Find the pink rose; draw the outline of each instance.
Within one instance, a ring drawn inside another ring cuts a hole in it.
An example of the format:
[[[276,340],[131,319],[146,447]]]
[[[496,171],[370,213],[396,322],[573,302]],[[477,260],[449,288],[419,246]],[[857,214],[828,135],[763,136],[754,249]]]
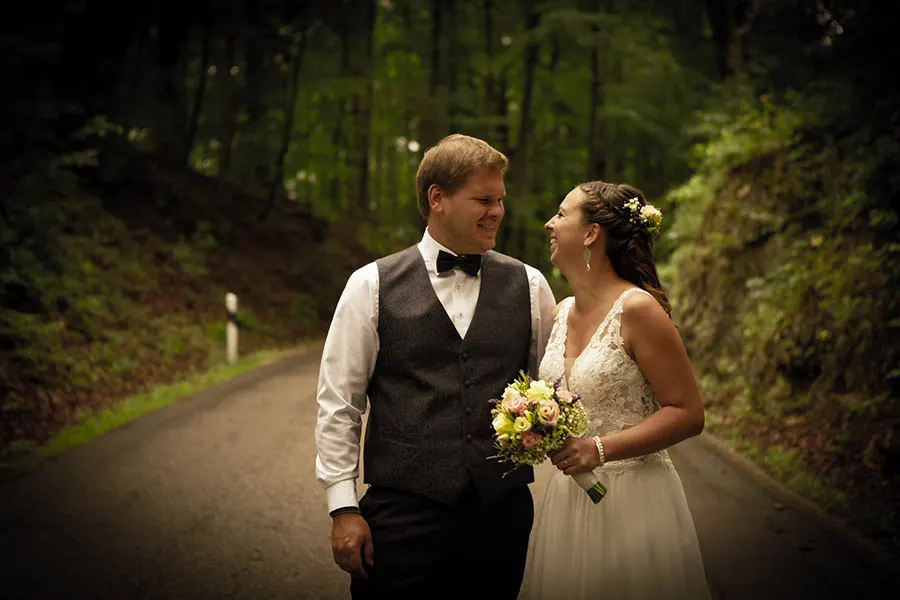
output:
[[[544,437],[533,432],[534,431],[528,431],[522,432],[521,437],[522,442],[525,448],[529,449],[533,447],[541,442]]]
[[[507,394],[502,401],[501,407],[508,412],[515,415],[521,416],[525,410],[526,404],[526,400],[521,395],[515,394]]]
[[[537,411],[537,415],[541,423],[548,425],[555,425],[559,416],[559,405],[553,401],[542,401],[538,406]]]
[[[570,404],[576,399],[576,395],[569,391],[564,389],[558,389],[556,393],[559,402],[566,404]]]

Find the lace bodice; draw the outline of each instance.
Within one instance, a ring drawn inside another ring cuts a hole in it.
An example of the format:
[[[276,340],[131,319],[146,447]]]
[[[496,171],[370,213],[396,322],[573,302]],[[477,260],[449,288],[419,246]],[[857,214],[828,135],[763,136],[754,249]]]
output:
[[[568,314],[575,300],[571,297],[564,301],[555,320],[539,372],[540,378],[551,382],[562,376],[562,385],[571,391],[579,394],[589,416],[588,428],[585,436],[606,435],[635,425],[660,408],[647,380],[634,360],[626,353],[621,335],[621,317],[625,300],[633,293],[647,293],[637,288],[629,288],[619,297],[582,352],[573,363],[566,377],[565,352]],[[650,463],[672,467],[666,450],[645,456],[610,462],[598,470],[607,473],[621,472]]]

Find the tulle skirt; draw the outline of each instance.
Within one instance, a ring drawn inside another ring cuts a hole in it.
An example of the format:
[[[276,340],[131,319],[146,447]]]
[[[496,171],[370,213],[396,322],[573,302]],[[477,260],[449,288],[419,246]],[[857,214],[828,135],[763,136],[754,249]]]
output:
[[[578,599],[701,600],[710,598],[703,562],[694,524],[679,475],[672,465],[647,464],[619,473],[594,472],[609,491],[599,504],[593,504],[583,489],[571,478],[553,468],[532,534],[520,598],[566,600]]]

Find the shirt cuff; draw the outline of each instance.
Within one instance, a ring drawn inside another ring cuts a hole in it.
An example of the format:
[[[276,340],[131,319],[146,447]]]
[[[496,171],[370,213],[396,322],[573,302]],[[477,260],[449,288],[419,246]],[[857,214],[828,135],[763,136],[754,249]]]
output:
[[[325,489],[329,513],[337,509],[350,506],[353,507],[358,507],[358,502],[355,479],[347,479],[335,483]]]

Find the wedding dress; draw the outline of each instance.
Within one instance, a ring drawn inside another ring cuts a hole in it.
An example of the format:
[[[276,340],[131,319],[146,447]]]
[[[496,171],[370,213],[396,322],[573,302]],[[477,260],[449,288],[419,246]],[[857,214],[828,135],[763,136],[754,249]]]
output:
[[[695,528],[681,480],[665,450],[645,456],[610,462],[593,472],[608,489],[607,496],[596,505],[573,479],[554,468],[544,496],[539,518],[535,523],[522,588],[523,598],[568,599],[702,600],[710,597]],[[618,298],[580,356],[575,359],[565,359],[567,320],[574,298],[568,298],[559,310],[540,369],[540,378],[551,382],[562,376],[564,387],[580,395],[590,419],[585,437],[610,434],[636,424],[660,408],[640,368],[624,350],[620,330],[624,302],[631,293],[647,293],[632,287]]]

